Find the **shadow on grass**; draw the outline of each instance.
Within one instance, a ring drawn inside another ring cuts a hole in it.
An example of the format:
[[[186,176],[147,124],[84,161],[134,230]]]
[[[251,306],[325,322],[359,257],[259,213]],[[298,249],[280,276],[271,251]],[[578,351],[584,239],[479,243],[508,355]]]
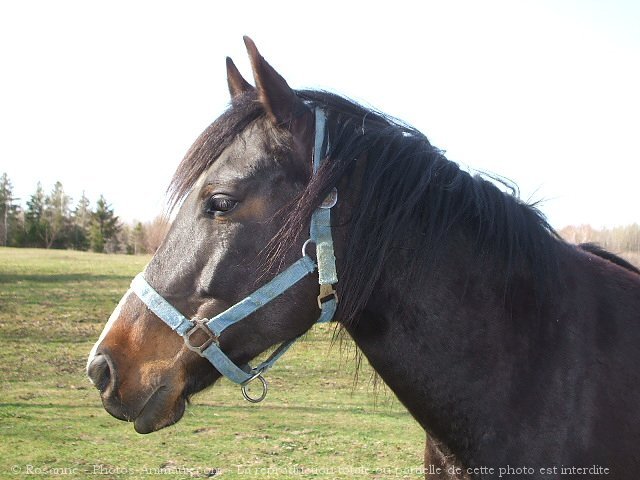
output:
[[[369,410],[356,405],[342,404],[336,403],[335,406],[329,406],[325,404],[324,406],[284,405],[263,404],[259,408],[260,410],[275,411],[291,411],[305,413],[331,413],[336,414],[340,413],[357,414],[370,414]],[[246,412],[249,406],[245,405],[227,405],[209,402],[205,403],[192,404],[191,408],[202,409],[212,409],[223,412]],[[394,412],[385,412],[378,410],[375,414],[396,418],[406,417],[409,413],[404,411]]]
[[[39,409],[80,409],[93,408],[93,405],[89,404],[81,405],[74,405],[54,403],[48,403],[46,404],[40,403],[12,402],[7,403],[0,403],[0,409],[7,408],[16,408]]]
[[[371,413],[368,409],[364,409],[347,405],[325,406],[280,405],[260,405],[259,410],[297,412],[303,413],[326,414],[330,413],[335,414],[343,413],[352,414],[363,414],[367,415]],[[0,403],[0,409],[7,408],[44,409],[61,409],[65,410],[84,409],[94,409],[96,406],[89,403],[81,405],[71,404],[19,402],[10,402],[6,403]],[[227,412],[231,413],[240,412],[246,414],[248,406],[242,405],[202,404],[195,404],[190,407],[192,411],[195,409],[214,409],[218,412]],[[378,410],[375,414],[393,418],[403,418],[409,415],[408,412],[386,412]],[[97,412],[103,413],[102,409],[98,407]],[[105,418],[111,418],[105,411]]]
[[[0,273],[0,283],[8,283],[8,284],[21,282],[38,283],[74,283],[86,281],[120,281],[124,282],[129,281],[134,277],[130,275],[111,275],[84,273],[56,274],[4,274]]]

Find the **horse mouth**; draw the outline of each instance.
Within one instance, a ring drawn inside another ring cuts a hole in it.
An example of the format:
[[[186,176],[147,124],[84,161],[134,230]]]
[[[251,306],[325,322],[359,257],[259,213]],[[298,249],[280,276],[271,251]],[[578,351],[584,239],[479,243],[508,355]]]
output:
[[[133,421],[135,432],[142,434],[148,434],[174,424],[181,419],[185,411],[185,399],[180,395],[176,398],[167,387],[163,387],[158,388],[149,398],[139,413]]]

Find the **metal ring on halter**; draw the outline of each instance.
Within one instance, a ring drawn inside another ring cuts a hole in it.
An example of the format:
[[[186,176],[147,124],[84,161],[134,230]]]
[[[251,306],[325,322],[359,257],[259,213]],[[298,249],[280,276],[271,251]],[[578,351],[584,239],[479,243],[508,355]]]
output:
[[[308,244],[311,243],[315,243],[313,239],[309,238],[304,243],[302,247],[302,255],[303,257],[307,256],[306,249]]]
[[[262,376],[262,371],[259,371],[252,377],[241,384],[241,390],[244,398],[248,401],[252,403],[258,403],[262,401],[266,397],[268,390],[268,384],[266,380]],[[248,394],[247,390],[247,386],[256,379],[259,379],[262,385],[262,392],[259,397],[252,397]]]

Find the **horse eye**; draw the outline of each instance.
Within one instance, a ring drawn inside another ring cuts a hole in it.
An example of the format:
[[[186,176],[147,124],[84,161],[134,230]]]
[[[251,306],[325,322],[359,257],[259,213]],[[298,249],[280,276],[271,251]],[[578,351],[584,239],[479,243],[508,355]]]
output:
[[[205,210],[207,214],[213,215],[227,212],[231,210],[236,206],[238,202],[228,197],[220,196],[213,196],[208,199],[206,205]]]

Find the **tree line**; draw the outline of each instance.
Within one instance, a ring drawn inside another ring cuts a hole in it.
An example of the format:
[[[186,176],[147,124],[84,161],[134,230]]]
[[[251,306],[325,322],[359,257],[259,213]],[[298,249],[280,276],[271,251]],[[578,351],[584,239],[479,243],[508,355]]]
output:
[[[559,231],[560,235],[566,240],[572,243],[597,243],[605,249],[618,254],[631,253],[640,254],[640,225],[636,223],[631,225],[610,228],[596,229],[590,225],[568,226]]]
[[[102,194],[93,207],[84,192],[76,202],[65,192],[61,182],[56,182],[50,192],[46,193],[39,182],[35,191],[26,201],[26,207],[22,208],[18,200],[13,194],[13,186],[7,174],[3,173],[0,177],[0,246],[89,250],[96,252],[137,254],[142,253],[153,253],[158,248],[168,229],[168,221],[161,216],[148,223],[136,222],[128,224],[121,221]]]
[[[153,253],[160,245],[168,229],[168,221],[163,217],[158,217],[151,222],[126,224],[121,221],[102,194],[93,207],[84,193],[73,205],[72,198],[64,192],[62,182],[56,182],[52,190],[47,194],[40,183],[27,201],[24,211],[13,195],[13,186],[5,172],[0,178],[0,245],[7,246],[73,249],[112,253]],[[589,225],[567,226],[558,232],[566,240],[573,243],[594,242],[615,253],[640,255],[640,225],[636,223],[628,226],[597,230]]]

